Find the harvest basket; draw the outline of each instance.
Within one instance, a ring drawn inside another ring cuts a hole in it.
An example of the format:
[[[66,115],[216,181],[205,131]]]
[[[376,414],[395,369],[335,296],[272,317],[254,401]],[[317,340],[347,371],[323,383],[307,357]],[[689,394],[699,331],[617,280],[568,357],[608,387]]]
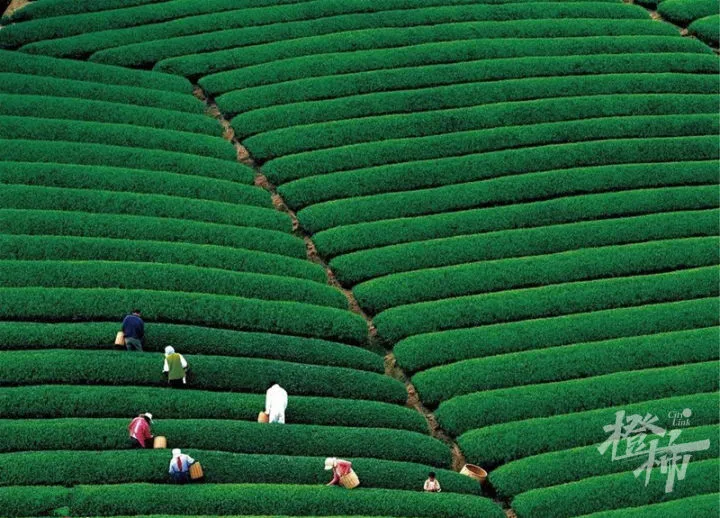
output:
[[[460,473],[469,477],[473,478],[477,480],[481,483],[484,483],[487,478],[487,472],[482,468],[478,466],[471,464],[465,464],[461,470]]]
[[[340,484],[346,489],[352,489],[360,485],[359,479],[356,473],[352,469],[349,473],[340,477]]]
[[[154,439],[153,444],[153,448],[156,449],[163,449],[167,447],[167,441],[165,436],[156,436]]]
[[[203,478],[204,476],[203,470],[200,463],[199,462],[195,462],[190,466],[189,471],[189,473],[191,480],[197,480]]]
[[[114,345],[119,346],[124,346],[125,344],[125,337],[124,332],[120,331],[116,334],[115,342],[114,340]]]
[[[257,422],[260,423],[269,423],[269,416],[266,412],[262,411],[258,414]]]

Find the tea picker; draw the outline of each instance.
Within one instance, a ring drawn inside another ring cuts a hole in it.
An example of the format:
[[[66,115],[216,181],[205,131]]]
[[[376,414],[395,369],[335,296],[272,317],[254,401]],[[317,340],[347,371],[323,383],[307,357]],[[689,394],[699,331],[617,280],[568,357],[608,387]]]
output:
[[[326,458],[324,469],[333,471],[333,479],[326,486],[338,485],[338,484],[347,489],[352,489],[360,485],[359,478],[352,468],[352,463],[349,461],[331,457],[333,458]]]
[[[440,492],[441,490],[440,484],[436,477],[436,472],[429,472],[428,477],[424,484],[424,488],[423,488],[425,492]]]
[[[144,322],[141,317],[141,311],[138,309],[133,309],[132,313],[128,315],[123,319],[122,328],[116,339],[116,344],[124,343],[127,351],[143,351],[144,335]]]
[[[182,355],[176,352],[172,346],[165,347],[165,358],[163,371],[168,377],[168,384],[173,387],[178,387],[182,388],[187,383],[186,376],[186,372],[188,368],[188,363]]]
[[[191,480],[196,480],[202,478],[203,476],[202,468],[199,462],[188,455],[182,453],[180,449],[177,448],[172,450],[172,459],[171,459],[168,472],[175,483],[183,484]]]
[[[288,402],[288,394],[278,383],[273,382],[270,387],[266,392],[265,413],[267,414],[269,423],[285,423],[285,413]]]
[[[151,441],[154,437],[151,433],[151,426],[153,423],[151,413],[144,413],[133,419],[128,427],[130,441],[133,448],[148,448],[152,445]]]

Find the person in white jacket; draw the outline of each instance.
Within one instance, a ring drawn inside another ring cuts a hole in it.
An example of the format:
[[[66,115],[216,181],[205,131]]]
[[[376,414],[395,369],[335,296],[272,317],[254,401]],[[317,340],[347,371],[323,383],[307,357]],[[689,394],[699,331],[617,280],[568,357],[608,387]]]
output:
[[[265,411],[268,415],[270,423],[285,423],[285,413],[288,402],[288,394],[278,383],[272,383],[270,388],[267,390],[266,395]]]

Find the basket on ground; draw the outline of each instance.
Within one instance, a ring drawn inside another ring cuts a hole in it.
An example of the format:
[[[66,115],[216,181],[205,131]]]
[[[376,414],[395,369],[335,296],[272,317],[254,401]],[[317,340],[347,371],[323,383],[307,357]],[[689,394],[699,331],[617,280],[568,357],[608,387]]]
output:
[[[471,464],[465,464],[459,473],[468,476],[477,480],[481,483],[484,483],[487,478],[487,472],[482,468],[478,466]]]
[[[258,415],[257,421],[259,422],[257,423],[269,423],[269,414],[261,411]]]
[[[153,448],[156,449],[163,449],[167,447],[167,442],[166,437],[162,436],[156,436],[153,441]]]

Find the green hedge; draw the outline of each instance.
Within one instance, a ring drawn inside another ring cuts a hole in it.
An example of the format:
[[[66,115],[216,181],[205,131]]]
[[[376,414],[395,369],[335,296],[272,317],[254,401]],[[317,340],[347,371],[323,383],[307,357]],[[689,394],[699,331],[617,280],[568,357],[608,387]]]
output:
[[[78,486],[73,490],[72,511],[80,515],[150,514],[160,512],[225,515],[253,512],[267,514],[321,514],[331,512],[345,515],[366,514],[431,518],[471,518],[484,517],[501,518],[505,515],[501,508],[491,500],[470,495],[450,494],[427,494],[416,492],[402,492],[393,490],[371,489],[347,492],[337,488],[278,485],[197,485],[189,487],[176,487],[160,485],[129,484],[114,486]]]
[[[154,410],[153,434],[167,436],[169,447],[195,448],[243,453],[321,456],[364,457],[413,462],[449,469],[451,461],[450,450],[444,443],[427,435],[404,430],[376,428],[349,428],[292,424],[280,425],[264,425],[256,423],[207,419],[199,420],[162,420]],[[127,426],[132,418],[131,414],[125,419],[88,419],[0,420],[0,430],[9,435],[0,447],[3,451],[50,450],[64,449],[71,450],[126,449],[131,447],[128,440]],[[334,407],[332,399],[322,398],[326,405]]]
[[[686,267],[697,267],[717,264],[718,237],[706,237],[674,240],[652,241],[627,245],[594,248],[537,256],[473,263],[386,276],[357,285],[353,291],[360,305],[369,312],[375,314],[390,308],[403,305],[469,295],[569,282],[635,275],[666,271]]]
[[[50,163],[0,162],[0,184],[42,185],[52,187],[57,187],[126,192],[141,194],[156,194],[189,198],[196,200],[209,200],[268,208],[272,207],[270,194],[262,189],[250,185],[218,179],[156,171],[110,167]]]
[[[619,406],[550,417],[529,419],[501,424],[470,431],[459,438],[458,442],[469,462],[479,463],[487,468],[525,457],[603,442],[609,437],[603,427],[615,422],[617,411],[626,411],[627,415],[649,413],[658,417],[657,425],[666,428],[675,428],[670,413],[688,408],[692,410],[692,425],[697,426],[717,424],[720,418],[718,392],[706,393],[657,399]]]
[[[207,200],[198,200],[164,195],[98,190],[19,185],[0,185],[0,191],[4,195],[0,201],[0,207],[14,209],[53,210],[89,213],[122,214],[186,220],[271,230],[290,233],[292,229],[292,222],[286,214],[269,207],[259,207]]]
[[[278,190],[290,207],[295,210],[312,204],[330,200],[397,191],[406,191],[536,172],[543,172],[561,169],[631,163],[668,162],[702,160],[715,160],[719,157],[715,136],[696,136],[641,139],[629,139],[559,144],[519,149],[503,150],[466,156],[397,164],[326,174],[305,178],[280,186]]]
[[[698,19],[710,16],[717,15],[720,9],[717,0],[664,0],[657,6],[657,11],[664,19],[677,25],[686,26]]]
[[[261,158],[270,158],[284,154],[382,139],[390,134],[394,138],[429,135],[447,130],[458,130],[497,126],[554,120],[572,119],[576,109],[592,112],[588,103],[559,108],[558,103],[567,102],[560,99],[551,102],[538,103],[549,98],[582,97],[594,95],[653,94],[711,94],[719,91],[710,74],[691,74],[659,73],[655,74],[617,74],[532,78],[479,82],[384,92],[326,100],[287,104],[250,111],[232,118],[235,128],[244,128],[242,136],[277,130],[271,134],[247,139],[243,142]],[[482,105],[536,100],[521,112],[509,114],[506,106],[482,108]],[[596,110],[610,112],[616,110],[623,111],[621,101],[601,98]],[[303,139],[291,147],[282,137]],[[221,109],[234,112],[234,107],[220,104]],[[324,138],[312,147],[312,138]],[[396,130],[401,113],[403,127]],[[281,146],[277,151],[270,150],[273,144]],[[540,111],[536,114],[531,111],[536,106]],[[647,106],[648,113],[652,113],[653,107]],[[306,125],[301,128],[289,128],[297,125]],[[670,96],[677,103],[680,98]],[[372,117],[366,121],[355,119]]]
[[[285,232],[269,230],[167,218],[158,218],[143,216],[108,214],[98,214],[64,211],[0,209],[0,227],[7,233],[32,235],[37,234],[74,236],[157,241],[185,242],[206,245],[210,244],[249,250],[255,250],[297,258],[306,258],[305,247],[302,240]]]
[[[166,346],[181,344],[183,354],[211,354],[252,358],[263,358],[315,365],[328,365],[384,373],[383,358],[366,349],[324,340],[266,333],[249,333],[204,327],[154,323],[145,329],[146,342],[142,349],[151,352],[163,352]],[[112,343],[118,328],[118,322],[87,322],[79,324],[42,324],[31,322],[0,322],[0,350],[60,349],[113,349]]]
[[[212,136],[171,130],[157,129],[139,126],[69,120],[48,119],[33,117],[0,116],[0,139],[31,139],[38,135],[38,128],[42,128],[42,138],[49,141],[92,143],[105,145],[168,151],[232,161],[236,160],[236,151],[230,143],[219,136]]]
[[[425,112],[420,104],[415,115],[386,115],[359,120],[350,118],[327,122],[282,128],[248,138],[243,143],[259,161],[281,156],[322,150],[312,156],[311,163],[298,172],[290,173],[281,167],[267,167],[273,176],[271,180],[283,183],[305,176],[386,164],[464,155],[501,149],[527,147],[532,145],[615,138],[647,138],[667,136],[698,135],[712,133],[712,123],[696,113],[709,113],[712,95],[677,95],[627,98],[623,96],[601,96],[597,99],[573,98],[573,91],[568,91],[565,99],[549,101],[528,101],[528,106],[518,107],[514,101],[500,102],[501,106],[485,106]],[[683,113],[696,119],[697,129],[695,133],[680,130],[676,113]],[[314,171],[312,166],[316,161],[327,162],[322,170]],[[664,88],[668,89],[672,82],[663,80]],[[351,145],[351,149],[327,149]],[[658,129],[650,129],[647,124],[651,121]],[[362,152],[373,144],[372,152]],[[249,121],[245,127],[253,128]],[[612,121],[614,127],[606,127]]]
[[[97,64],[58,59],[42,56],[33,56],[23,53],[0,50],[0,72],[22,73],[26,75],[45,76],[113,85],[120,85],[172,92],[181,92],[191,99],[191,85],[187,79],[171,75],[154,72],[135,70]],[[69,24],[81,32],[87,29],[74,16]],[[3,40],[6,35],[4,29],[0,40],[0,46],[3,46]],[[194,98],[194,103],[200,105],[199,101]],[[45,20],[40,20],[38,24],[44,24]],[[62,21],[67,26],[68,19]],[[13,30],[17,30],[21,26],[17,25]]]
[[[431,238],[435,239],[455,235],[503,229],[509,224],[514,228],[532,225],[542,217],[541,212],[532,209],[552,205],[558,207],[554,220],[572,212],[569,205],[559,207],[563,202],[555,198],[605,193],[644,188],[712,184],[717,176],[716,161],[698,161],[649,164],[623,164],[586,168],[575,168],[514,176],[428,189],[337,200],[311,206],[299,212],[298,216],[303,227],[314,233],[313,241],[324,256],[333,256],[363,249]],[[522,209],[522,215],[531,214],[528,218],[503,216],[503,214],[513,214]],[[593,208],[593,204],[585,203],[584,208],[585,213]],[[545,221],[551,220],[545,214]]]
[[[70,500],[70,490],[63,487],[43,486],[35,486],[33,487],[16,487],[0,488],[0,506],[4,515],[10,517],[22,517],[30,515],[39,516],[53,516],[55,509],[65,508],[69,508]]]
[[[48,385],[10,388],[0,388],[2,416],[10,420],[5,424],[19,423],[21,419],[42,418],[32,426],[55,422],[46,420],[56,418],[100,418],[87,423],[88,428],[116,417],[123,418],[107,425],[116,442],[110,448],[126,448],[127,418],[150,409],[157,419],[192,419],[200,421],[178,422],[172,430],[174,436],[188,424],[210,430],[218,427],[211,421],[220,417],[243,422],[219,421],[223,429],[234,425],[240,434],[252,435],[253,441],[244,440],[234,445],[235,438],[224,439],[227,451],[254,452],[273,450],[246,450],[259,442],[258,432],[268,428],[255,428],[258,414],[265,402],[265,394],[247,394],[147,387],[133,387],[85,386],[80,391],[76,385]],[[371,401],[299,396],[294,396],[286,413],[287,422],[331,426],[364,428],[373,427],[412,431],[427,434],[427,424],[424,418],[413,409],[393,404]],[[10,451],[41,449],[97,449],[106,447],[104,440],[88,439],[92,441],[74,447],[71,437],[65,439],[59,431],[57,440],[68,441],[54,445],[45,441],[44,434],[40,434],[29,443],[17,443]],[[219,449],[214,443],[216,434],[203,439],[203,434],[198,432],[194,436],[198,440],[206,440],[196,446],[208,449]],[[311,428],[308,433],[311,437],[327,428]],[[296,426],[288,429],[287,434],[291,435],[301,429]],[[70,428],[78,425],[71,419],[65,425]],[[349,429],[343,428],[336,431],[339,436]],[[357,455],[363,455],[362,450],[357,450]],[[286,453],[293,454],[289,446]],[[271,437],[266,447],[270,449]]]
[[[574,314],[558,317],[537,319],[414,336],[399,342],[394,349],[397,360],[406,371],[416,371],[439,365],[475,358],[522,351],[634,336],[714,326],[719,324],[720,303],[712,297],[700,299]]]
[[[282,103],[299,102],[409,88],[418,88],[454,84],[511,79],[573,75],[597,75],[627,73],[718,73],[718,61],[707,55],[677,52],[664,54],[641,53],[613,55],[600,53],[596,55],[555,56],[551,59],[535,57],[520,57],[507,59],[473,60],[468,51],[458,56],[458,61],[431,65],[418,64],[395,69],[384,69],[316,76],[317,70],[295,71],[288,61],[281,61],[282,69],[273,72],[256,70],[252,76],[245,71],[245,76],[239,77],[233,82],[226,82],[223,73],[202,78],[200,84],[212,95],[224,94],[217,97],[218,102],[237,107],[239,113]],[[276,82],[281,77],[284,81]],[[279,75],[281,71],[287,75]]]
[[[689,32],[693,35],[711,46],[716,47],[720,46],[720,34],[718,34],[717,28],[720,23],[720,15],[717,14],[705,17],[694,21],[688,28]]]
[[[563,484],[587,478],[636,469],[640,463],[641,457],[612,460],[611,451],[606,451],[604,455],[600,455],[597,444],[518,460],[494,470],[490,476],[493,486],[503,498],[509,498],[530,490]],[[692,463],[703,459],[717,458],[720,452],[718,448],[718,438],[720,430],[717,425],[683,428],[676,443],[710,440],[710,449],[692,453]],[[654,440],[658,440],[658,445],[663,448],[668,442],[669,438],[649,434],[644,441],[646,445]]]
[[[456,23],[480,21],[509,22],[519,20],[566,18],[595,19],[621,19],[640,18],[639,12],[626,9],[614,2],[601,2],[579,6],[573,3],[557,2],[541,3],[525,2],[521,5],[516,2],[473,5],[469,0],[458,0],[451,2],[435,0],[418,5],[403,1],[381,1],[370,4],[355,1],[335,2],[315,2],[309,5],[303,3],[255,12],[240,12],[213,27],[214,32],[127,45],[117,40],[112,48],[94,53],[92,60],[123,66],[148,68],[165,59],[192,54],[201,54],[249,46],[256,46],[286,40],[391,27],[402,29]],[[216,31],[218,26],[228,30]],[[248,27],[258,29],[248,31]]]
[[[328,285],[308,280],[253,273],[235,272],[191,266],[135,262],[105,261],[50,261],[0,260],[3,276],[0,280],[0,287],[98,288],[138,289],[160,291],[216,294],[272,301],[292,301],[344,309],[348,309],[348,301],[340,291]]]
[[[665,518],[669,516],[691,516],[699,518],[716,518],[720,512],[720,493],[712,493],[704,495],[684,498],[663,503],[596,513],[585,515],[589,518]]]
[[[167,0],[104,0],[100,2],[86,3],[69,3],[63,0],[44,0],[31,3],[16,11],[7,17],[3,18],[3,23],[15,23],[26,20],[52,17],[98,11],[104,11],[113,9],[159,2]]]
[[[655,469],[647,486],[643,486],[644,482],[644,473],[637,477],[630,471],[623,473],[593,478],[552,488],[533,490],[518,496],[512,502],[519,518],[562,518],[588,514],[594,512],[605,510],[648,505],[676,499],[716,492],[720,484],[720,466],[717,459],[691,462],[684,480],[675,480],[673,492],[665,492],[667,475]],[[563,502],[562,506],[557,505],[559,501]]]
[[[273,381],[278,382],[292,395],[350,398],[404,404],[407,399],[407,391],[402,383],[383,374],[338,367],[311,365],[272,360],[199,355],[195,356],[186,355],[191,370],[188,385],[196,390],[232,391],[264,394]],[[164,354],[128,354],[122,351],[44,350],[40,351],[7,351],[3,353],[4,360],[0,369],[0,384],[7,386],[52,384],[138,386],[167,386],[166,376],[162,374]],[[181,341],[175,345],[179,352],[185,352]]]
[[[147,322],[162,322],[201,325],[247,331],[269,332],[333,340],[353,344],[364,344],[367,338],[367,326],[362,317],[347,310],[293,302],[256,300],[229,296],[143,290],[48,288],[0,288],[4,304],[0,308],[0,319],[9,320],[71,321],[98,320],[105,321],[119,319],[130,307],[142,307]]]
[[[658,398],[718,390],[717,361],[616,373],[583,379],[480,392],[454,398],[441,404],[435,414],[442,427],[454,435],[460,435],[470,430],[501,423],[582,411]]]
[[[14,94],[48,96],[56,98],[73,98],[86,99],[155,108],[195,114],[203,113],[205,106],[194,96],[173,91],[153,90],[140,87],[108,84],[87,81],[17,73],[6,73],[0,72],[0,91]]]
[[[146,328],[144,351],[163,352],[166,346],[181,344],[182,352],[187,355],[206,354],[236,357],[263,358],[315,365],[328,365],[384,373],[383,358],[365,349],[329,341],[265,333],[251,333],[192,326],[153,323]],[[112,343],[119,326],[118,322],[53,324],[14,322],[0,322],[0,350],[22,350],[59,348],[66,349],[113,349]]]
[[[550,286],[455,298],[446,300],[408,305],[390,309],[374,318],[379,337],[389,342],[394,342],[412,335],[458,328],[467,328],[504,322],[555,316],[566,314],[602,310],[617,307],[683,300],[717,295],[719,290],[714,280],[720,271],[718,265],[654,274],[561,284]]]
[[[589,377],[618,372],[714,360],[718,360],[720,353],[717,346],[718,326],[693,330],[626,338],[503,355],[466,361],[423,371],[413,377],[413,383],[425,404],[435,404],[459,395],[480,391]]]
[[[36,235],[14,235],[0,234],[0,258],[22,260],[85,260],[124,261],[131,257],[134,262],[167,263],[220,269],[230,271],[259,273],[310,280],[321,283],[327,283],[327,275],[322,267],[309,261],[275,254],[220,246],[107,238],[60,236]]]
[[[96,100],[32,95],[1,94],[0,99],[0,114],[12,116],[37,117],[53,119],[78,120],[123,124],[160,129],[182,131],[218,137],[222,132],[222,128],[215,119],[200,114],[188,113],[171,110]]]
[[[91,484],[100,480],[104,484],[117,484],[137,482],[170,483],[167,468],[170,457],[168,450],[152,450],[148,451],[116,451],[82,452],[66,451],[13,453],[0,455],[0,486],[40,485],[67,485]],[[250,454],[239,454],[202,450],[182,450],[201,462],[205,476],[204,483],[263,483],[321,485],[327,482],[330,477],[323,469],[324,458],[316,456],[285,456]],[[423,465],[403,462],[361,458],[352,458],[353,467],[362,479],[362,488],[379,488],[421,491],[430,468]],[[480,494],[480,486],[477,482],[456,472],[438,469],[437,475],[442,484],[443,491],[449,493]],[[133,470],[116,470],[117,465],[134,466]]]
[[[611,26],[612,36],[588,36],[581,38],[546,38],[542,45],[529,46],[530,55],[514,52],[508,53],[508,41],[500,42],[502,38],[541,37],[548,36],[537,29],[547,30],[547,24],[552,24],[567,33],[577,24],[563,24],[561,20],[543,21],[535,20],[530,23],[522,22],[507,22],[503,24],[485,24],[483,45],[477,45],[469,24],[456,24],[457,40],[433,42],[394,48],[382,48],[297,57],[229,70],[204,77],[199,80],[200,85],[214,96],[238,89],[311,78],[322,78],[332,82],[332,76],[373,71],[388,75],[392,69],[403,77],[413,78],[412,66],[447,65],[460,62],[472,72],[472,61],[481,61],[492,58],[492,64],[488,64],[489,70],[499,73],[501,78],[507,78],[506,68],[513,69],[520,59],[533,60],[537,66],[525,71],[519,67],[520,77],[532,77],[557,60],[576,59],[585,64],[596,55],[605,55],[617,63],[642,49],[643,55],[648,61],[668,53],[703,54],[709,59],[711,55],[703,45],[689,40],[680,40],[665,28],[651,36],[621,34],[633,34],[628,23],[618,20]],[[351,93],[363,93],[363,82],[359,78],[346,84],[358,86]],[[506,25],[519,32],[515,36],[501,32]],[[658,27],[654,27],[641,23],[642,29],[657,31]],[[590,20],[583,24],[582,30],[598,22]],[[254,90],[248,90],[248,100],[254,99]],[[446,82],[458,82],[451,73]],[[438,77],[431,84],[442,84],[443,80]],[[632,29],[638,29],[637,22],[632,22]],[[498,78],[481,76],[477,80]],[[624,26],[624,30],[617,31],[618,25]],[[513,41],[512,45],[519,45],[521,41]],[[553,56],[552,61],[541,56]],[[387,84],[392,87],[393,81],[388,79]],[[487,38],[493,35],[498,39]],[[383,82],[376,88],[382,88]]]
[[[97,166],[110,166],[168,172],[234,181],[251,185],[254,180],[254,170],[235,161],[172,151],[80,142],[71,142],[48,140],[0,139],[0,146],[3,150],[0,161],[19,162],[78,164]],[[34,126],[35,132],[39,126]]]
[[[332,259],[330,265],[342,283],[352,285],[389,274],[474,262],[553,253],[592,247],[626,244],[635,242],[683,237],[718,236],[717,210],[691,210],[716,206],[715,194],[705,188],[656,189],[656,199],[661,204],[654,207],[650,189],[634,191],[628,200],[642,204],[650,202],[649,214],[613,218],[613,210],[607,205],[610,219],[602,219],[602,208],[593,220],[513,230],[455,236],[446,238],[426,240],[355,252]],[[603,196],[607,201],[622,199],[622,195]],[[706,200],[693,195],[704,191]],[[671,205],[663,208],[665,202]]]
[[[222,71],[297,57],[332,53],[395,48],[428,43],[475,39],[480,36],[484,39],[535,38],[573,38],[576,42],[578,37],[635,35],[640,36],[668,36],[676,33],[673,29],[653,23],[649,20],[631,19],[598,20],[552,19],[548,20],[523,20],[499,24],[495,22],[466,22],[425,27],[375,29],[352,31],[352,39],[346,32],[272,43],[255,47],[253,52],[240,48],[167,59],[160,62],[153,68],[158,71],[189,77],[202,76]],[[509,57],[528,54],[527,44],[521,52],[503,40],[503,50],[499,50],[498,45],[484,40],[483,47],[488,47],[483,57]],[[559,55],[576,54],[568,47],[556,41],[556,45],[531,51],[529,55]],[[675,37],[675,44],[668,48],[675,52],[682,50],[682,43]],[[703,48],[699,43],[688,47]]]

